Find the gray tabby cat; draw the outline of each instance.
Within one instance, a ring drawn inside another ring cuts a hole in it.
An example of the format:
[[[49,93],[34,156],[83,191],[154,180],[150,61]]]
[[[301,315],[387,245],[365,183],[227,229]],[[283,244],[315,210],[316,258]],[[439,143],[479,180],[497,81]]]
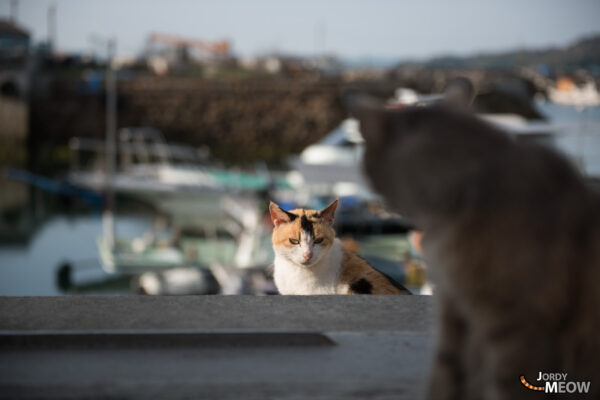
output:
[[[541,373],[567,373],[566,381],[591,381],[588,394],[572,395],[568,398],[600,398],[600,199],[563,157],[549,149],[516,141],[503,132],[466,113],[440,107],[387,110],[364,103],[356,111],[367,146],[363,165],[373,186],[389,204],[424,232],[423,250],[435,282],[439,317],[438,341],[428,392],[429,399],[538,399],[557,395],[543,394],[545,382],[537,380]]]

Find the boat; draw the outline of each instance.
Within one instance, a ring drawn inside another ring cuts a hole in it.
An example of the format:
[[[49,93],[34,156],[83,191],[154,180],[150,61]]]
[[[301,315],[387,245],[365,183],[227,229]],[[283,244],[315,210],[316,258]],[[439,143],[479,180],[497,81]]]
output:
[[[288,181],[297,189],[308,191],[316,195],[326,195],[339,196],[363,194],[368,196],[367,182],[362,172],[361,166],[364,149],[364,141],[360,133],[358,120],[352,118],[348,118],[318,142],[305,148],[298,157],[292,157],[288,160],[293,172],[288,175]]]
[[[593,80],[588,80],[581,85],[576,85],[573,80],[567,77],[560,77],[557,81],[556,86],[548,86],[548,98],[556,104],[574,106],[580,109],[587,107],[600,106],[600,94]]]
[[[117,168],[110,180],[111,189],[117,194],[123,194],[150,203],[165,213],[177,216],[181,222],[195,224],[222,214],[219,201],[225,195],[251,196],[257,193],[279,188],[284,189],[289,186],[284,176],[274,175],[263,166],[252,172],[221,168],[210,163],[207,149],[167,144],[161,132],[153,128],[122,128],[119,133],[119,140],[116,147]],[[107,188],[108,180],[101,165],[97,162],[101,157],[105,149],[104,141],[82,138],[72,138],[69,144],[71,152],[71,170],[67,178],[72,184],[100,192],[104,192]],[[85,169],[80,160],[88,159],[82,153],[90,153],[97,167],[93,169]]]
[[[125,236],[109,225],[96,241],[102,267],[109,274],[130,275],[146,286],[145,291],[151,293],[159,276],[165,282],[176,273],[188,278],[206,279],[206,272],[223,277],[223,271],[267,268],[273,258],[270,240],[270,228],[262,224],[265,205],[264,192],[287,187],[284,177],[275,177],[265,168],[250,172],[220,168],[209,162],[206,151],[186,146],[168,145],[159,131],[151,128],[125,128],[120,131],[116,154],[119,162],[113,176],[107,177],[102,169],[91,170],[82,168],[80,161],[86,158],[83,153],[88,152],[98,160],[104,150],[104,142],[78,138],[71,139],[72,161],[69,179],[73,184],[100,192],[110,189],[116,194],[123,195],[151,204],[158,212],[154,226],[146,232]],[[176,289],[171,284],[168,290],[178,293]],[[198,284],[189,288],[207,286]]]

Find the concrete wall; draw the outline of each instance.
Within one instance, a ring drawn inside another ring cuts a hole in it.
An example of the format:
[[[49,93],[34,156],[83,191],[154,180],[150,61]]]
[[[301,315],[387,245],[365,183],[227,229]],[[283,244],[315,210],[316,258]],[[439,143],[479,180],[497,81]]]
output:
[[[0,398],[73,399],[296,399],[417,399],[422,397],[431,353],[432,299],[427,296],[266,296],[94,297],[23,298],[0,298]]]

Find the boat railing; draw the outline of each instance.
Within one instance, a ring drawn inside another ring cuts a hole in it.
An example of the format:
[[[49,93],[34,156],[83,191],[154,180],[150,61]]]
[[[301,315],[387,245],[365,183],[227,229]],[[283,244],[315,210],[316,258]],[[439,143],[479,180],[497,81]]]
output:
[[[123,128],[119,132],[116,150],[119,162],[118,168],[124,171],[130,170],[134,164],[155,164],[170,165],[176,163],[195,165],[206,163],[210,152],[205,148],[198,148],[182,145],[167,144],[162,132],[152,128]],[[98,139],[74,137],[69,140],[69,147],[71,155],[70,162],[70,169],[72,173],[80,172],[83,166],[81,152],[92,153],[95,159],[100,160],[106,151],[106,141]]]

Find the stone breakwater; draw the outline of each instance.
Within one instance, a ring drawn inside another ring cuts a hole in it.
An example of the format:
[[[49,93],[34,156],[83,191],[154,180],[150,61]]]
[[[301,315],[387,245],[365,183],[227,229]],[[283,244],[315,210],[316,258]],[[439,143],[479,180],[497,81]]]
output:
[[[167,77],[135,76],[119,81],[119,108],[118,126],[151,126],[161,130],[169,142],[177,142],[196,146],[207,145],[216,158],[235,164],[251,164],[259,160],[274,163],[282,162],[290,153],[297,153],[307,146],[319,140],[348,116],[345,105],[351,96],[358,94],[368,94],[385,100],[393,96],[395,89],[402,86],[410,87],[424,93],[440,92],[449,79],[462,74],[472,79],[479,91],[473,106],[477,112],[517,113],[527,118],[541,118],[529,102],[535,91],[525,80],[518,77],[494,74],[480,75],[463,71],[441,72],[421,71],[413,75],[405,73],[383,79],[350,81],[338,77],[326,78],[252,78],[241,80],[212,80],[190,77]],[[38,149],[65,145],[72,136],[103,138],[105,127],[104,93],[91,93],[80,78],[60,78],[47,76],[36,79],[38,83],[31,99],[29,117],[29,135],[33,160],[42,160],[45,156]]]
[[[175,77],[157,79],[143,77],[119,82],[119,117],[118,126],[151,126],[162,130],[168,141],[209,146],[216,157],[227,162],[238,163],[249,163],[259,160],[278,162],[291,153],[299,152],[308,145],[320,139],[346,117],[343,105],[340,82],[336,80],[253,80],[234,82],[224,82]],[[71,87],[61,87],[60,83],[56,83],[48,95],[33,100],[30,130],[31,136],[36,143],[63,144],[72,136],[103,137],[105,124],[103,95],[80,94]]]

